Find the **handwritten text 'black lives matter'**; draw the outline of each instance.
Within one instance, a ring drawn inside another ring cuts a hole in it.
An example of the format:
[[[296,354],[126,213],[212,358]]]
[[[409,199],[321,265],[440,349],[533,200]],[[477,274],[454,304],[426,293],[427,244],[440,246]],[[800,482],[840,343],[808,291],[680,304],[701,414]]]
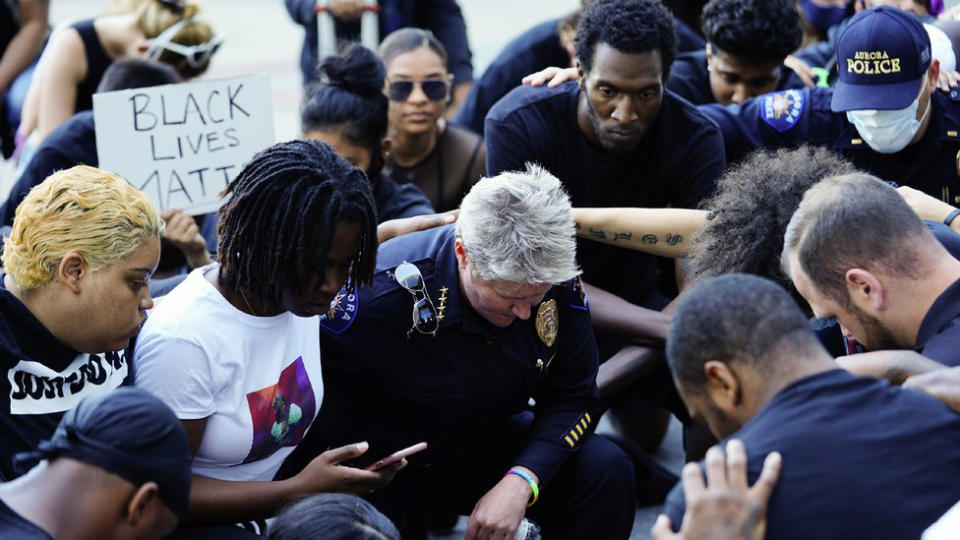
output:
[[[242,164],[234,163],[229,154],[218,160],[218,155],[241,144],[239,132],[232,124],[238,119],[250,117],[249,108],[242,105],[244,84],[238,83],[199,94],[191,92],[178,96],[155,95],[136,93],[129,98],[134,131],[140,133],[149,133],[150,155],[158,167],[137,185],[142,190],[156,197],[164,209],[175,203],[186,208],[195,201],[209,197],[208,193],[219,193],[239,170]],[[194,157],[203,158],[205,165],[182,168],[162,166],[164,162],[174,163],[184,160],[195,162]],[[160,133],[160,128],[183,126],[186,132],[172,135],[168,129]]]

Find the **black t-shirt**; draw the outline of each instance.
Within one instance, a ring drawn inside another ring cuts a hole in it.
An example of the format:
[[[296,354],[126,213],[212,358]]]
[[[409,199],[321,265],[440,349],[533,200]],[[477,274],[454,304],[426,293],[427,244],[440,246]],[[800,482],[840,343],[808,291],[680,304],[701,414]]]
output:
[[[723,140],[717,127],[693,106],[669,91],[665,92],[659,113],[636,149],[621,153],[612,153],[592,148],[581,131],[577,119],[578,83],[570,82],[553,89],[524,86],[513,90],[492,108],[486,119],[487,175],[492,176],[507,170],[523,170],[527,162],[539,163],[562,181],[568,191],[574,207],[672,207],[693,208],[712,193],[725,168]],[[578,242],[578,260],[584,272],[583,279],[636,304],[643,304],[657,288],[659,271],[652,255],[586,240]]]
[[[784,388],[734,436],[744,443],[748,453],[748,475],[751,485],[759,475],[765,455],[778,450],[783,455],[783,468],[768,505],[766,539],[916,539],[960,498],[960,416],[929,395],[896,387],[876,379],[854,376],[838,368],[801,379]],[[678,484],[668,496],[665,509],[676,529],[682,521],[684,506],[682,486]]]
[[[79,353],[57,340],[8,289],[0,287],[0,392],[0,479],[9,480],[20,475],[13,467],[12,459],[15,454],[35,449],[39,442],[51,436],[64,413],[74,407],[85,396],[104,392],[132,382],[129,360],[132,356],[129,350],[98,354]]]
[[[0,540],[53,540],[52,536],[38,526],[22,517],[0,500]]]
[[[667,88],[696,105],[715,103],[716,101],[711,88],[707,67],[706,50],[700,50],[678,55],[671,68]],[[781,66],[781,76],[775,90],[781,90],[789,88],[800,88],[805,85],[793,71],[785,66]]]
[[[523,77],[551,66],[564,67],[570,65],[570,59],[566,50],[561,43],[556,28],[562,19],[551,19],[532,27],[509,42],[473,85],[467,99],[461,106],[454,121],[483,136],[485,117],[491,107],[511,90],[520,84]]]

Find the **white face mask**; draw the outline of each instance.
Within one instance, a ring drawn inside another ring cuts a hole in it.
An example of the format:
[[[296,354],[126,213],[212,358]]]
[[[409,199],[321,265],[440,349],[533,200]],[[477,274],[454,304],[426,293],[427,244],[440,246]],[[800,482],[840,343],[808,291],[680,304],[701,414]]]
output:
[[[863,140],[876,152],[884,154],[892,154],[903,150],[913,139],[931,109],[929,102],[922,117],[917,120],[917,113],[919,105],[919,96],[908,107],[898,110],[859,110],[847,112],[847,118],[857,129]]]

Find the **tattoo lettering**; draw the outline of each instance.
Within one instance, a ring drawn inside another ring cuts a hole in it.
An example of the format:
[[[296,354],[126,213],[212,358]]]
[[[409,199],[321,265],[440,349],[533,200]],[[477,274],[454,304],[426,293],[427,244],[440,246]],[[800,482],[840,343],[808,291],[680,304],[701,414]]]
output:
[[[588,230],[589,234],[595,238],[604,240],[607,238],[606,234],[604,230],[596,230],[592,228]]]
[[[652,234],[646,234],[641,239],[643,243],[647,244],[654,245],[658,243],[658,238],[656,235]]]
[[[672,234],[668,233],[666,236],[666,242],[671,246],[675,246],[683,241],[683,236],[679,234]]]
[[[622,240],[630,240],[632,237],[632,233],[628,232],[619,232],[614,234],[613,240],[615,241]]]

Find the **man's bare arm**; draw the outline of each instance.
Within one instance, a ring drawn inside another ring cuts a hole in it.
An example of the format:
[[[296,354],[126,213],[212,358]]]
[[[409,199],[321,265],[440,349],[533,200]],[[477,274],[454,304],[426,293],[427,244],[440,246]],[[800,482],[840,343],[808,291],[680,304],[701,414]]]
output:
[[[702,210],[663,208],[574,208],[573,211],[579,236],[611,245],[637,250],[660,256],[672,258],[681,258],[688,255],[693,235],[707,224],[707,212]]]

